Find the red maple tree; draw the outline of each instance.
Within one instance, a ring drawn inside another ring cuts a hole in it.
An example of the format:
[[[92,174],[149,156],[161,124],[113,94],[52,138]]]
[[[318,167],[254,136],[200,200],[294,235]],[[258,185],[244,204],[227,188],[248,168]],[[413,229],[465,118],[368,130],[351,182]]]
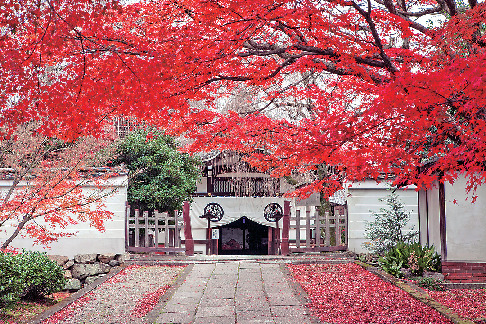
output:
[[[0,250],[5,250],[18,235],[32,237],[35,243],[47,245],[60,237],[74,235],[73,231],[65,228],[69,225],[86,222],[100,231],[104,231],[104,221],[112,217],[112,213],[106,210],[103,202],[106,197],[113,193],[113,189],[106,186],[106,179],[113,173],[88,167],[105,159],[99,155],[100,150],[106,150],[110,140],[88,137],[79,138],[75,141],[68,143],[54,138],[36,134],[38,124],[31,123],[21,125],[8,136],[4,134],[0,142],[0,173],[3,187],[0,193],[0,230],[2,234]]]
[[[10,127],[33,117],[47,119],[45,132],[61,128],[68,137],[95,131],[112,115],[134,116],[193,138],[191,150],[236,149],[252,154],[251,162],[272,170],[275,176],[289,174],[292,170],[311,171],[322,165],[332,165],[336,171],[304,190],[337,189],[343,171],[352,180],[392,173],[398,175],[397,183],[412,182],[426,186],[439,176],[441,181],[453,180],[461,171],[468,174],[472,187],[484,181],[485,140],[486,40],[485,33],[486,5],[473,0],[466,3],[444,0],[291,1],[271,0],[249,1],[209,0],[154,0],[122,5],[116,1],[98,2],[83,0],[11,1],[0,8],[0,20],[5,27],[0,35],[1,73],[0,77],[1,123]],[[228,106],[242,88],[254,91],[244,99],[246,109],[221,110],[221,106]]]

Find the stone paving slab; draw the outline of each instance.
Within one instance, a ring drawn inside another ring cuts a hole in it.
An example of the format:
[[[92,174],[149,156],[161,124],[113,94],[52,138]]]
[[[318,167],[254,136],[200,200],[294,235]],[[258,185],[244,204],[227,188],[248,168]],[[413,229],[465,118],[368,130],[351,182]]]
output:
[[[274,323],[274,319],[270,311],[269,310],[267,311],[248,311],[237,314],[236,319],[237,317],[237,322],[238,324],[248,322],[255,322],[270,323]]]
[[[207,317],[205,318],[214,317],[233,317],[234,319],[235,309],[234,305],[227,305],[225,306],[203,306],[199,307],[197,313],[196,312],[196,317]]]
[[[310,313],[304,306],[292,306],[289,305],[285,306],[272,306],[272,311],[276,317],[301,317],[307,315],[311,314]]]
[[[236,304],[235,303],[234,299],[202,299],[199,305],[199,306],[204,307],[218,307],[229,306],[233,306]]]
[[[156,323],[191,323],[194,317],[194,313],[192,312],[182,312],[174,313],[166,312],[157,318]]]
[[[241,260],[206,264],[194,264],[191,271],[169,301],[162,307],[155,323],[209,323],[220,324],[270,323],[293,324],[316,323],[311,317],[306,309],[295,295],[285,276],[277,263],[263,263],[256,261]]]
[[[212,317],[196,318],[193,323],[196,324],[222,324],[235,323],[235,319],[234,316],[230,316],[232,317]]]
[[[236,304],[236,310],[239,314],[241,312],[252,311],[264,311],[270,308],[267,302],[261,301],[248,301],[246,302],[240,302]]]

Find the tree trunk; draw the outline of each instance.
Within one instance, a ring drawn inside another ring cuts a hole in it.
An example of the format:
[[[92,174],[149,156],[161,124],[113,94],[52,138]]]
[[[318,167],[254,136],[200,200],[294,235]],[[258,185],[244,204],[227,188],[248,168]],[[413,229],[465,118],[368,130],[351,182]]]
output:
[[[27,215],[25,215],[21,222],[19,224],[16,228],[14,232],[2,245],[0,249],[1,251],[5,250],[8,246],[18,235],[25,225],[30,219],[31,218]]]

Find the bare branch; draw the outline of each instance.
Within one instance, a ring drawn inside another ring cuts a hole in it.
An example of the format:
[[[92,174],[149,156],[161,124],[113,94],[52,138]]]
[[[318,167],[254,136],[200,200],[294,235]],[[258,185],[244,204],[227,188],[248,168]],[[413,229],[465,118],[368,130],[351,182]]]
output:
[[[373,73],[370,70],[366,75],[360,72],[353,71],[349,69],[339,68],[337,67],[335,63],[332,62],[319,59],[314,59],[315,62],[324,64],[326,67],[326,71],[327,71],[334,74],[344,76],[355,76],[361,78],[365,80],[369,78],[376,84],[382,84],[386,82],[386,78]]]
[[[451,16],[455,16],[457,14],[457,10],[456,5],[454,0],[444,0],[445,3],[448,9],[448,11]]]
[[[393,64],[388,56],[384,51],[382,41],[376,29],[376,26],[369,13],[362,9],[359,5],[352,1],[352,7],[356,9],[365,19],[370,27],[373,38],[375,42],[375,46],[379,49],[381,57],[387,69],[393,74],[399,71]],[[371,6],[370,2],[368,5]]]
[[[432,8],[421,10],[423,11],[415,12],[411,12],[399,10],[398,9],[397,13],[402,16],[413,17],[421,17],[425,15],[433,14],[441,12],[444,9],[439,6],[437,6]]]

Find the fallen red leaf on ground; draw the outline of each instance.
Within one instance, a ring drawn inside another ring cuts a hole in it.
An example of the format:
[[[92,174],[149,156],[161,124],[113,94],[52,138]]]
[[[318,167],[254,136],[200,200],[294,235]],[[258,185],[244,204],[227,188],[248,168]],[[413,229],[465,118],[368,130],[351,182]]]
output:
[[[381,279],[354,263],[345,264],[317,264],[289,265],[290,272],[307,293],[312,302],[308,306],[322,321],[330,323],[452,323],[432,308],[418,301],[397,287]]]
[[[486,323],[486,289],[452,289],[445,291],[432,291],[428,292],[433,299],[446,306],[462,317],[478,322],[483,321],[482,323]]]

